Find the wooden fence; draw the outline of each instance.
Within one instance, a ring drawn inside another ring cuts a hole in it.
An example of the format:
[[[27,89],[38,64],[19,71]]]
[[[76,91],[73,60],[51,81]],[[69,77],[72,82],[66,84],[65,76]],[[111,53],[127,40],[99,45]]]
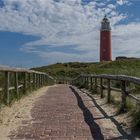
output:
[[[46,85],[50,80],[52,80],[54,79],[45,73],[40,72],[31,70],[18,68],[0,67],[0,103],[2,103],[2,102],[8,105],[12,102],[15,98],[18,99],[23,95],[26,94],[26,93],[41,87],[42,86]]]
[[[127,97],[134,99],[136,102],[140,103],[140,98],[137,97],[132,94],[136,91],[136,87],[134,85],[134,87],[130,89],[130,85],[131,83],[135,85],[140,86],[140,78],[134,77],[123,75],[109,75],[105,74],[99,75],[88,74],[86,75],[80,75],[74,79],[72,80],[72,84],[75,85],[80,85],[80,84],[89,89],[92,90],[94,89],[95,94],[96,93],[98,88],[102,99],[104,96],[104,90],[107,90],[107,100],[109,104],[111,101],[111,91],[113,90],[119,92],[121,92],[121,99],[122,97],[121,105],[121,109],[122,111],[126,110],[126,101]],[[119,87],[120,88],[115,87],[112,86],[114,81],[118,83]]]
[[[69,78],[62,77],[64,78],[62,78],[58,77],[55,79],[55,83],[58,84],[70,84],[71,79]]]

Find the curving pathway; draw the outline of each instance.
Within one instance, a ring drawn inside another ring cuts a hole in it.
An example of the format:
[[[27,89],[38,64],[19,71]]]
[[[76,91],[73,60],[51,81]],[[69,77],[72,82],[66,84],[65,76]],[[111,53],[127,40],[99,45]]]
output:
[[[43,96],[39,97],[35,103],[33,109],[32,107],[31,113],[32,119],[23,121],[22,126],[20,126],[17,130],[10,133],[9,138],[12,140],[68,140],[98,140],[118,138],[122,136],[121,135],[114,123],[109,119],[104,118],[104,116],[90,97],[80,91],[74,87],[70,87],[67,85],[57,85],[57,86],[49,88],[49,89]]]

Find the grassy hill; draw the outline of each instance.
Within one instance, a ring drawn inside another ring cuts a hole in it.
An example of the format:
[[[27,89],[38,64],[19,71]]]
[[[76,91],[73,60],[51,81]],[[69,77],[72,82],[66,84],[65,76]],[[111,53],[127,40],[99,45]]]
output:
[[[123,74],[127,75],[140,77],[140,60],[135,59],[131,59],[127,60],[128,59],[124,60],[119,60],[110,62],[94,63],[89,63],[75,62],[63,63],[59,63],[47,66],[40,67],[34,68],[32,69],[37,70],[43,72],[45,72],[54,77],[65,77],[72,78],[77,76],[82,73],[87,73],[106,74],[115,74],[115,75],[119,74]]]
[[[106,74],[125,75],[140,77],[140,60],[136,59],[127,59],[125,60],[118,60],[110,62],[94,63],[81,63],[77,62],[63,63],[59,63],[47,66],[40,67],[38,68],[33,68],[40,71],[45,72],[54,77],[61,78],[65,77],[69,78],[73,78],[77,76],[82,73],[87,73]],[[136,126],[140,127],[140,114],[139,105],[133,100],[129,98],[127,98],[127,111],[128,109],[131,113],[128,114],[133,114],[132,118],[134,126]],[[118,107],[118,109],[120,108],[122,95],[117,92],[113,91],[114,93],[118,93],[116,94],[111,94],[111,103],[112,103]],[[136,88],[136,91],[132,94],[135,95],[137,97],[139,97],[140,93],[139,95],[140,88],[138,85],[134,86],[135,85],[128,85],[130,90],[131,89]],[[117,88],[120,87],[120,82],[118,85],[118,83],[113,81],[113,86]]]

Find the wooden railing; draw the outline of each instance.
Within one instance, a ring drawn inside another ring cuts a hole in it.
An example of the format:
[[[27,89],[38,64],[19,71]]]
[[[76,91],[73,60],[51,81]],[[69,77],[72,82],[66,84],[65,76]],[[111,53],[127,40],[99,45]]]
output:
[[[127,106],[126,105],[126,101],[127,97],[134,99],[136,102],[140,103],[140,98],[137,97],[132,94],[137,90],[136,86],[140,86],[140,78],[134,77],[123,75],[110,75],[104,74],[100,75],[86,74],[82,74],[84,75],[79,75],[79,76],[72,80],[72,84],[75,85],[82,85],[87,88],[91,90],[95,93],[99,90],[101,98],[105,97],[104,96],[104,90],[107,90],[107,100],[109,104],[111,101],[111,91],[115,90],[113,91],[121,92],[121,99],[122,97],[121,105],[121,109],[122,111],[126,110]],[[112,86],[114,81],[115,82],[116,82],[118,86],[119,87],[113,86]],[[130,84],[133,84],[133,86],[130,86]],[[140,92],[139,93],[140,95]]]
[[[53,80],[53,78],[45,73],[40,72],[32,70],[25,69],[19,68],[18,68],[0,67],[0,103],[4,103],[8,105],[15,99],[19,99],[22,95],[26,94],[26,93],[41,87],[42,86],[47,85],[48,82]]]
[[[55,77],[55,83],[58,84],[70,84],[71,79],[70,78],[66,78],[62,77],[64,78],[57,77],[56,79]]]

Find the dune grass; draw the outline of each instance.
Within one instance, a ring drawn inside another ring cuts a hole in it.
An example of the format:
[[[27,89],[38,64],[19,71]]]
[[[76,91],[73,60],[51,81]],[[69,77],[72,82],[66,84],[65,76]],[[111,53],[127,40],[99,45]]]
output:
[[[89,73],[101,74],[105,74],[126,75],[140,77],[140,60],[130,59],[128,60],[119,60],[110,62],[94,63],[86,63],[78,62],[60,63],[54,64],[52,65],[35,68],[33,68],[33,69],[48,73],[50,75],[54,77],[65,77],[73,78],[79,75],[80,74],[84,73],[91,74]]]
[[[35,68],[32,69],[48,73],[50,75],[57,78],[74,78],[78,76],[80,74],[86,73],[87,74],[105,74],[122,75],[126,75],[131,76],[140,77],[140,60],[138,59],[128,59],[124,60],[119,60],[110,62],[94,63],[86,63],[78,62],[60,63],[54,64],[52,65]],[[127,110],[133,112],[134,123],[138,126],[140,127],[140,105],[136,104],[136,101],[134,104],[133,100],[132,100],[128,98],[127,101]],[[118,94],[112,94],[111,98],[111,102],[114,104],[118,106],[120,106],[121,100],[121,94],[120,94],[116,93]],[[127,86],[129,86],[129,88],[136,88],[136,92],[134,93],[135,95],[140,97],[140,86],[132,84]],[[114,81],[113,86],[119,88],[120,88],[120,83]],[[82,85],[84,84],[77,83],[77,85],[81,88],[88,86],[86,85]]]

